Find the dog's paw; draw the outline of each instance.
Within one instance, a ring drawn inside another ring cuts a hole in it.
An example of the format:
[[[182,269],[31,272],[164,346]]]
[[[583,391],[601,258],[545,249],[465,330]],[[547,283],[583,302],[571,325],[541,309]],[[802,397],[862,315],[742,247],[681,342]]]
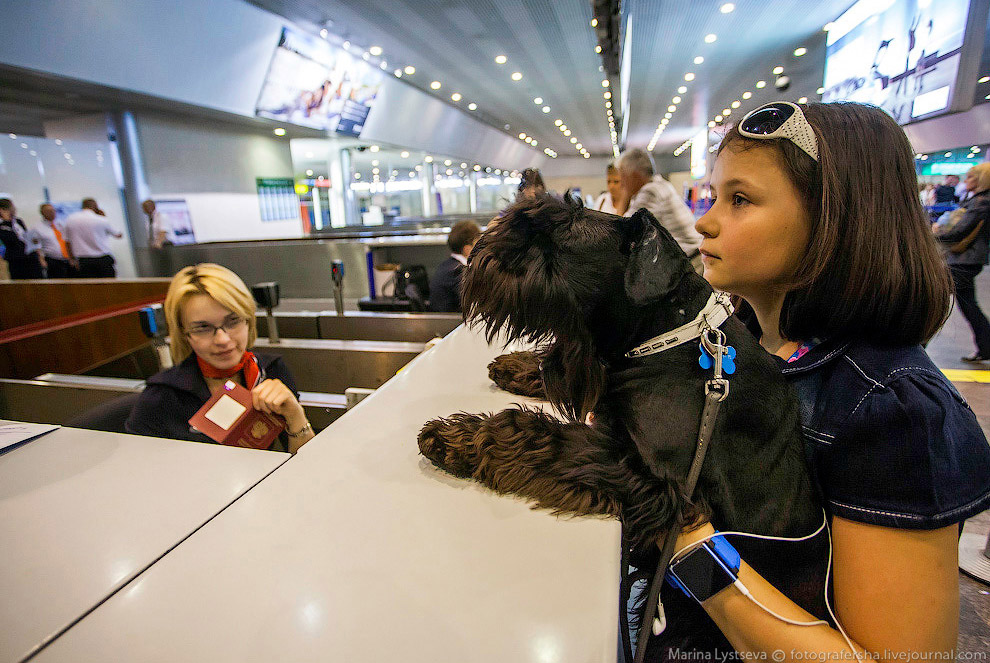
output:
[[[490,379],[500,388],[511,393],[528,397],[546,399],[540,369],[539,358],[534,352],[513,352],[495,358],[488,366]]]
[[[439,418],[427,422],[418,434],[418,445],[421,453],[436,466],[459,477],[470,477],[476,462],[475,446],[473,442],[474,434],[481,425],[482,418],[476,415],[458,414],[448,418]]]

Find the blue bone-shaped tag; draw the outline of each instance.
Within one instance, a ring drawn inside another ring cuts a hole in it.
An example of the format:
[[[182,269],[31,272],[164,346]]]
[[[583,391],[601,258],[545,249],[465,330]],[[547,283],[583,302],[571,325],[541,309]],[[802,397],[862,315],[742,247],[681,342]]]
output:
[[[727,346],[726,351],[722,359],[722,369],[724,373],[730,375],[735,372],[735,368],[734,359],[736,355],[735,347]],[[706,370],[713,368],[714,364],[714,360],[713,356],[709,354],[705,348],[703,343],[699,343],[699,348],[701,353],[699,359],[699,365]]]

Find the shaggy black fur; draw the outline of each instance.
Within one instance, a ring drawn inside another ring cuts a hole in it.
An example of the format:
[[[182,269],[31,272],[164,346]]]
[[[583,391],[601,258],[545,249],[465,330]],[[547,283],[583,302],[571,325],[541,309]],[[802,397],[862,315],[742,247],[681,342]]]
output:
[[[495,358],[488,366],[490,379],[503,390],[516,394],[534,398],[546,399],[540,368],[540,358],[536,353],[529,351],[520,351],[506,354]]]
[[[694,319],[712,292],[665,229],[644,209],[628,219],[588,210],[577,204],[546,196],[510,207],[476,243],[464,278],[462,300],[466,319],[482,324],[490,342],[499,333],[541,345],[542,382],[549,401],[570,420],[567,424],[542,413],[515,408],[491,415],[458,414],[428,422],[419,435],[419,450],[435,464],[459,476],[473,478],[496,491],[524,496],[560,514],[607,514],[622,519],[625,540],[639,568],[656,567],[657,545],[672,528],[679,512],[687,523],[703,516],[720,529],[790,537],[807,535],[818,527],[822,516],[807,472],[799,430],[797,401],[771,358],[737,319],[731,318],[721,327],[737,351],[736,366],[693,500],[685,498],[682,488],[695,448],[708,372],[699,368],[697,341],[642,358],[628,359],[623,354],[643,341]],[[737,537],[732,541],[747,562],[790,597],[817,616],[824,613],[822,595],[828,542],[821,536],[808,543],[766,543]],[[733,651],[698,605],[665,586],[664,598],[669,626],[662,636],[651,641],[650,660],[664,659],[671,648]],[[592,412],[593,425],[583,423]]]

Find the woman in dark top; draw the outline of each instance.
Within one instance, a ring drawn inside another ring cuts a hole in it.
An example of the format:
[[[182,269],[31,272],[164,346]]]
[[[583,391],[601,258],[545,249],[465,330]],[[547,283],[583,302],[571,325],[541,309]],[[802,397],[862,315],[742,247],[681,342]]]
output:
[[[817,621],[742,561],[737,580],[700,604],[738,653],[760,660],[820,660],[866,654],[866,658],[949,657],[957,642],[959,608],[957,551],[960,522],[990,506],[990,448],[972,410],[920,347],[943,325],[950,308],[951,282],[917,195],[913,151],[902,129],[879,108],[857,104],[776,104],[753,110],[723,137],[711,178],[714,207],[697,222],[706,277],[715,288],[741,297],[754,313],[752,328],[798,392],[807,460],[827,514],[832,544],[831,597],[837,623],[795,624]],[[715,533],[711,523],[695,523],[683,531],[677,545],[681,558]],[[787,542],[766,542],[787,556]]]
[[[5,247],[4,257],[8,264],[11,279],[41,279],[43,276],[40,263],[35,252],[27,246],[27,228],[23,220],[16,216],[16,209],[12,201],[8,198],[0,198],[0,241]]]
[[[209,437],[190,429],[188,421],[227,380],[234,380],[251,390],[255,409],[282,417],[286,422],[286,428],[269,449],[294,452],[315,435],[299,402],[292,377],[281,358],[252,353],[248,349],[256,339],[255,303],[251,294],[238,276],[222,266],[205,263],[182,269],[171,281],[164,306],[170,332],[170,352],[177,365],[149,378],[146,388],[125,425],[127,431],[137,434],[212,443]]]
[[[936,235],[946,248],[947,261],[952,275],[956,296],[956,303],[972,329],[977,350],[974,355],[963,357],[963,362],[976,363],[990,360],[990,322],[980,308],[976,298],[975,278],[990,261],[990,163],[982,163],[968,170],[964,183],[966,187],[973,195],[962,203],[963,216],[958,222],[943,230],[936,225]],[[951,247],[968,240],[969,244],[954,251]]]

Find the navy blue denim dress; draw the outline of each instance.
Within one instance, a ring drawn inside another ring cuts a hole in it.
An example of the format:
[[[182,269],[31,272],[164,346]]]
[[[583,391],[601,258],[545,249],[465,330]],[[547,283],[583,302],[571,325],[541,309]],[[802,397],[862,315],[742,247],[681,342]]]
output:
[[[812,477],[829,514],[868,524],[907,529],[934,529],[956,524],[990,507],[990,447],[973,411],[948,379],[936,367],[921,346],[892,348],[874,346],[860,341],[824,341],[792,363],[780,362],[783,375],[796,389],[800,398],[802,431]]]

